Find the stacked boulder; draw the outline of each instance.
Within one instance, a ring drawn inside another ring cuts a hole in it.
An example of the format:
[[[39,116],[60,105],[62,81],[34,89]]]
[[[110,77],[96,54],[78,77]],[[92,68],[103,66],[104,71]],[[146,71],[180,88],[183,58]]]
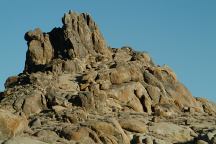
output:
[[[44,33],[38,28],[25,34],[25,38],[27,42],[28,46],[24,71],[17,76],[9,77],[5,84],[6,90],[0,94],[0,135],[7,141],[11,141],[10,137],[22,136],[34,139],[35,143],[41,141],[49,143],[100,143],[115,144],[120,143],[124,144],[135,143],[180,143],[192,141],[201,141],[202,139],[200,131],[195,124],[199,121],[200,117],[208,116],[212,128],[216,127],[213,118],[216,114],[216,105],[201,98],[194,98],[187,88],[179,82],[174,72],[167,65],[161,66],[155,65],[151,57],[145,52],[140,52],[134,51],[131,47],[113,48],[108,47],[98,27],[89,14],[84,13],[80,14],[71,11],[62,18],[63,24],[62,28],[55,28],[50,32]],[[190,115],[194,115],[194,122],[190,124],[184,120],[184,116],[192,119]],[[13,119],[11,122],[6,122],[5,117]],[[17,125],[12,129],[10,125]],[[216,139],[216,136],[212,136],[211,139]],[[178,125],[182,122],[185,126]],[[208,133],[206,130],[202,133]]]

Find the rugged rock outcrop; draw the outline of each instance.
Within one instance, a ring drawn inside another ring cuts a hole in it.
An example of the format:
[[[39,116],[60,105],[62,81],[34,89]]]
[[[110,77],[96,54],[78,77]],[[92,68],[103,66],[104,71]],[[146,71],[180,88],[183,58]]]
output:
[[[118,144],[139,144],[144,143],[148,144],[187,143],[215,143],[216,139],[216,125],[215,121],[216,111],[216,105],[202,98],[194,98],[187,88],[179,82],[174,72],[167,65],[161,66],[155,65],[151,57],[146,52],[138,52],[129,47],[115,48],[108,47],[98,27],[89,14],[84,13],[80,14],[73,12],[68,12],[62,19],[63,24],[62,28],[54,28],[51,32],[45,33],[38,28],[25,34],[25,38],[28,46],[24,71],[17,76],[13,76],[7,79],[5,83],[6,90],[0,94],[0,138],[3,139],[2,143],[57,143],[66,144],[79,142],[84,144],[93,143]]]
[[[28,43],[28,48],[27,55],[26,59],[25,72],[31,72],[40,71],[46,68],[48,68],[47,64],[50,64],[51,61],[55,59],[59,59],[63,60],[67,59],[73,61],[68,61],[67,63],[63,62],[63,63],[59,62],[59,66],[64,66],[66,70],[71,67],[74,71],[74,66],[79,67],[75,59],[79,58],[79,60],[91,58],[88,56],[92,56],[94,60],[97,57],[111,58],[111,51],[107,48],[106,43],[96,24],[92,19],[90,15],[86,14],[87,13],[78,14],[74,12],[70,12],[66,14],[62,17],[63,27],[61,28],[54,28],[50,33],[44,33],[38,28],[32,31],[30,31],[25,34],[25,38]],[[56,67],[52,63],[51,66]]]

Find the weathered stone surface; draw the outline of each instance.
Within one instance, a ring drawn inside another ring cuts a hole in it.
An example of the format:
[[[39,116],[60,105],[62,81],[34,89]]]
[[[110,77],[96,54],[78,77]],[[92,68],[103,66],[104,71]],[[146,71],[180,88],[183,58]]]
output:
[[[17,76],[12,76],[8,78],[7,79],[4,85],[6,89],[7,88],[12,87],[16,85],[18,83],[19,77]]]
[[[85,70],[85,63],[81,61],[78,59],[74,59],[72,60],[68,60],[64,62],[62,68],[63,66],[62,70],[66,72],[73,73],[80,73]]]
[[[170,140],[172,142],[186,142],[191,140],[194,138],[191,135],[191,134],[193,131],[189,128],[182,127],[171,123],[160,122],[162,123],[156,123],[152,126],[149,127],[149,130],[152,131],[152,132],[165,137],[165,138]]]
[[[27,115],[25,116],[29,116],[33,114],[40,113],[42,111],[43,103],[43,94],[37,91],[33,91],[29,96],[25,98],[24,102],[22,108],[23,106],[23,112]]]
[[[27,127],[28,123],[26,118],[25,117],[21,117],[13,114],[10,112],[6,110],[0,109],[0,139],[2,139],[15,136],[21,134]]]
[[[139,97],[136,96],[134,92],[137,90],[138,90],[138,86],[139,84],[135,82],[133,83],[128,83],[120,85],[114,86],[110,89],[106,91],[108,97],[111,97],[118,100],[134,110],[135,111],[139,112],[143,112],[143,107],[140,100],[139,101]]]
[[[35,140],[31,138],[27,137],[15,137],[11,139],[10,139],[3,143],[6,144],[49,144],[41,141]]]
[[[89,14],[84,13],[80,14],[71,11],[63,16],[62,21],[64,25],[60,28],[55,28],[50,32],[45,33],[38,28],[25,34],[28,47],[25,66],[23,73],[8,78],[5,83],[5,91],[0,93],[0,139],[5,138],[0,143],[40,143],[71,144],[91,144],[95,143],[114,144],[144,143],[151,144],[192,143],[215,143],[216,137],[215,131],[216,129],[216,104],[202,98],[194,98],[188,89],[182,84],[178,80],[175,74],[167,65],[161,66],[154,64],[152,59],[148,53],[135,51],[130,47],[115,48],[107,47],[106,43],[98,27]]]
[[[127,130],[130,131],[140,133],[147,133],[148,131],[147,127],[145,123],[137,120],[129,119],[123,119],[119,121],[120,124],[122,128]]]
[[[91,142],[94,142],[89,136],[90,133],[94,133],[95,136],[96,134],[92,131],[90,131],[92,130],[86,127],[81,127],[83,128],[77,128],[75,129],[65,128],[63,131],[64,138],[65,136],[67,139],[81,142],[88,140]]]
[[[110,79],[113,85],[114,84],[120,84],[125,82],[129,82],[131,80],[131,76],[129,71],[124,67],[119,67],[115,69],[111,72],[110,77]]]
[[[94,55],[101,54],[107,57],[111,57],[111,51],[107,48],[106,43],[96,24],[92,19],[90,15],[84,13],[80,14],[73,12],[71,12],[64,15],[62,19],[63,25],[62,29],[55,29],[49,33],[44,33],[38,28],[33,31],[30,31],[25,34],[25,38],[28,43],[28,50],[26,60],[25,71],[30,72],[34,71],[38,71],[40,67],[50,63],[53,58],[66,58],[70,59],[77,58],[84,58],[90,55]],[[70,64],[67,62],[65,65],[65,70],[70,71],[72,70]]]
[[[114,52],[114,56],[113,57],[114,61],[119,62],[123,61],[124,62],[130,61],[132,57],[132,53],[133,55],[132,50],[132,49],[128,47],[123,47],[120,49],[115,49]]]
[[[65,75],[60,75],[57,77],[56,78],[56,84],[55,82],[53,86],[56,88],[60,89],[64,91],[68,91],[72,92],[79,91],[80,88],[79,87],[78,83],[74,81],[73,82],[72,75],[68,74],[63,74]]]
[[[95,122],[93,121],[89,123],[91,124],[88,124],[99,133],[107,135],[108,138],[112,138],[110,137],[114,136],[111,141],[115,141],[115,143],[121,143],[128,144],[130,143],[128,138],[126,134],[124,132],[117,120],[113,119],[108,120],[110,121],[99,121]]]
[[[44,142],[51,143],[56,142],[57,141],[59,137],[54,131],[48,130],[40,130],[42,131],[38,131],[37,133],[33,134],[38,137],[39,140]]]
[[[216,106],[213,102],[209,102],[207,99],[201,98],[197,98],[198,101],[202,103],[203,110],[207,113],[212,114],[216,114]]]
[[[43,65],[49,63],[53,57],[53,51],[54,51],[51,44],[49,37],[49,35],[47,34],[42,33],[42,31],[38,28],[37,27],[34,31],[30,31],[26,33],[25,38],[28,42],[28,46],[29,48],[27,53],[27,57],[25,69],[27,71],[29,70],[27,69],[34,70],[33,66]]]
[[[207,144],[209,143],[203,140],[199,140],[195,143],[198,144]]]

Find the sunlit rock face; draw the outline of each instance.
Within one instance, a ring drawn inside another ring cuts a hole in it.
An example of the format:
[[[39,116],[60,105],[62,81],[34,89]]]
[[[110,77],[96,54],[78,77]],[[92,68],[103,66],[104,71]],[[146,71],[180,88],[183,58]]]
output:
[[[84,144],[95,143],[115,144],[144,143],[152,144],[153,143],[194,143],[203,141],[207,143],[212,143],[216,138],[216,127],[215,123],[216,109],[215,104],[201,98],[194,98],[188,89],[178,81],[176,74],[166,65],[162,66],[157,66],[147,52],[138,52],[127,46],[120,48],[116,48],[108,47],[98,27],[90,15],[85,13],[80,14],[73,12],[69,12],[64,15],[62,19],[63,24],[62,28],[56,28],[46,33],[37,28],[24,34],[28,48],[26,55],[25,67],[23,72],[17,76],[13,76],[8,78],[5,83],[5,91],[0,94],[0,137],[10,142],[16,140],[23,141],[30,141],[40,143],[60,143],[66,144],[79,142]]]

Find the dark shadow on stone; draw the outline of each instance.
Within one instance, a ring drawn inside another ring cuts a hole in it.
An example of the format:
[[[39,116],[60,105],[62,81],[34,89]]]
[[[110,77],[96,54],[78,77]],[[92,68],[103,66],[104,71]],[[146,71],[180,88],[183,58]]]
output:
[[[71,99],[67,100],[75,106],[77,106],[81,107],[82,106],[82,102],[81,98],[77,95],[78,96],[73,96]]]
[[[140,99],[141,105],[142,103],[143,111],[146,112],[147,112],[147,109],[145,105],[145,97],[143,95]]]
[[[196,144],[196,140],[190,140],[192,141],[183,142],[173,143],[176,144]]]
[[[118,67],[117,66],[116,62],[114,65],[113,63],[110,67],[110,69]]]
[[[24,71],[24,73],[34,73],[39,71],[44,72],[46,71],[46,65],[37,65],[29,63],[28,65],[27,63]],[[28,61],[27,59],[26,61]]]
[[[22,75],[22,73],[19,77],[19,81],[18,84],[20,85],[24,85],[31,84],[31,83],[30,79],[28,75]]]
[[[54,59],[57,58],[63,59],[68,58],[68,55],[67,50],[69,47],[70,46],[68,42],[66,41],[65,41],[63,28],[54,28],[51,32],[47,33],[49,34],[49,38],[52,46],[54,50]]]
[[[83,80],[83,76],[81,75],[76,77],[76,82],[80,83],[79,84],[85,83],[87,82]]]
[[[0,103],[2,99],[3,100],[5,98],[4,93],[5,92],[0,92]]]

